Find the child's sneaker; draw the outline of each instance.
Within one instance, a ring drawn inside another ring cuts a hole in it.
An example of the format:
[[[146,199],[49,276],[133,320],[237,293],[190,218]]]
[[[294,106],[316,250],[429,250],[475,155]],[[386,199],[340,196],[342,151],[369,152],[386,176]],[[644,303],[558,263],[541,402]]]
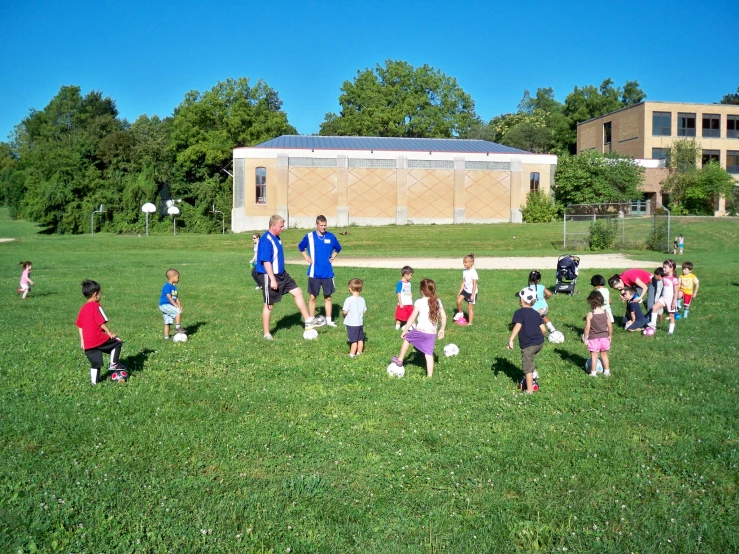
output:
[[[272,341],[274,340],[273,336],[269,333],[267,335],[266,333],[263,337],[265,340]]]
[[[597,377],[598,375],[598,373],[594,370],[589,373],[589,376],[593,377]]]
[[[455,322],[459,320],[460,319],[464,318],[464,316],[463,312],[458,312],[454,315],[453,319]]]
[[[399,367],[403,367],[403,361],[397,356],[393,356],[390,361]]]
[[[336,323],[335,323],[331,320],[326,320],[326,326],[331,327],[337,327]]]
[[[127,380],[128,376],[127,372],[125,371],[116,371],[111,374],[111,380],[114,381],[119,382],[123,382]]]
[[[118,362],[116,363],[110,364],[109,369],[111,371],[122,370],[126,370],[128,367]]]
[[[611,375],[611,374],[610,370],[604,370],[603,373],[604,376],[607,377]]]

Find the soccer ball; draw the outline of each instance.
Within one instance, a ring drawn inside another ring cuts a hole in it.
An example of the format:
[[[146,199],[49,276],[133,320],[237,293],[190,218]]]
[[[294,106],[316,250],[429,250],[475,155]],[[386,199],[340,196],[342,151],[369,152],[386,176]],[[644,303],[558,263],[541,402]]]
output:
[[[390,377],[402,378],[405,374],[405,366],[399,366],[394,363],[390,363],[387,367],[387,372]]]
[[[455,356],[459,354],[459,349],[456,344],[450,343],[445,346],[443,350],[444,354],[446,357],[450,357]]]
[[[602,373],[603,371],[603,367],[600,359],[597,360],[596,368],[596,372],[598,373]],[[590,373],[591,371],[591,361],[592,360],[588,359],[585,364],[585,368],[586,372]]]
[[[173,342],[187,342],[188,340],[188,336],[184,333],[176,333],[173,337]]]
[[[562,332],[558,331],[554,331],[549,334],[549,342],[557,344],[560,344],[564,342],[564,336]]]
[[[317,339],[318,336],[318,332],[314,329],[308,329],[310,330],[305,330],[303,334],[303,338],[306,340],[313,340]]]
[[[645,336],[652,337],[656,334],[656,329],[652,327],[648,326],[644,329],[643,333]]]
[[[674,316],[676,320],[680,320],[682,316],[681,315],[680,313],[675,313],[675,316]]]

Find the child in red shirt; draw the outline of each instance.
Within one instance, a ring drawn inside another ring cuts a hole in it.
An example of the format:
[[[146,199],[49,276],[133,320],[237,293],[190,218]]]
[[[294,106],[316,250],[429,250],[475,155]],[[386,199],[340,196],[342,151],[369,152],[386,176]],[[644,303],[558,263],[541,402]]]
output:
[[[128,377],[125,367],[118,362],[123,341],[108,329],[107,325],[108,319],[99,303],[102,295],[100,284],[92,280],[84,280],[82,284],[82,293],[88,301],[81,308],[75,324],[79,329],[81,345],[91,365],[90,375],[92,384],[97,384],[100,379],[100,370],[103,363],[102,353],[110,354],[110,368],[112,381],[125,381]]]

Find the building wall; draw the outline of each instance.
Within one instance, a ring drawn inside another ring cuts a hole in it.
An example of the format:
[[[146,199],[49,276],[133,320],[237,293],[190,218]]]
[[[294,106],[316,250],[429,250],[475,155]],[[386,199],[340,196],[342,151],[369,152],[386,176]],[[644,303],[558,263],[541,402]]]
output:
[[[382,159],[371,152],[337,151],[316,153],[304,151],[296,152],[268,151],[255,148],[235,149],[234,162],[234,206],[232,210],[232,231],[240,232],[266,228],[270,216],[275,213],[283,216],[290,227],[313,228],[317,214],[326,215],[329,226],[402,224],[411,223],[463,223],[520,222],[520,209],[529,190],[531,172],[539,172],[539,189],[548,192],[551,186],[550,176],[557,157],[549,155],[531,155],[443,154],[427,155],[417,152],[383,153]],[[256,203],[256,167],[267,168],[265,204]],[[243,198],[243,206],[237,206],[237,197]]]

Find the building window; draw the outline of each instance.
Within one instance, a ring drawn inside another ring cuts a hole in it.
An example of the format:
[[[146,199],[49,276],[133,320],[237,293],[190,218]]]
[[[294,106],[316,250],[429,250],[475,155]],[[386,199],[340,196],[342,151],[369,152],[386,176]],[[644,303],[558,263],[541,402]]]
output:
[[[612,122],[608,122],[603,124],[603,143],[606,144],[611,144],[612,136]]]
[[[727,138],[739,138],[739,115],[727,115]]]
[[[256,204],[266,204],[266,167],[257,167],[255,171],[256,179]]]
[[[739,174],[739,151],[727,151],[726,169],[728,173],[735,174]]]
[[[654,159],[662,159],[666,160],[668,157],[668,149],[666,148],[652,148],[652,154],[651,158]]]
[[[696,136],[696,113],[678,113],[678,136],[692,137]]]
[[[713,161],[720,163],[720,150],[702,150],[702,166],[706,166],[708,164]]]
[[[536,192],[539,190],[540,178],[540,173],[538,172],[534,172],[530,173],[530,192]]]
[[[653,112],[653,136],[671,136],[671,112]]]
[[[703,114],[702,119],[702,137],[707,138],[720,138],[720,114]]]

